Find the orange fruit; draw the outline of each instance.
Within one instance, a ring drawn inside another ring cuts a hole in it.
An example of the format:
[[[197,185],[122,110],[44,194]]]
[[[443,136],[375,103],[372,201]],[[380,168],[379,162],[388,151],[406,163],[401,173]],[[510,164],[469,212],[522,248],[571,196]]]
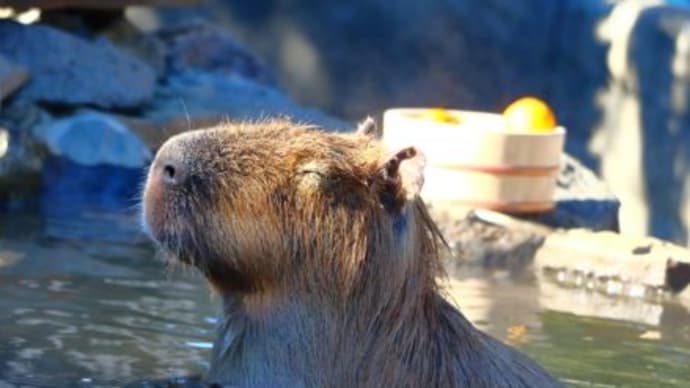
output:
[[[535,97],[523,97],[513,102],[504,110],[503,115],[506,120],[507,129],[511,131],[534,132],[543,133],[555,130],[557,123],[556,118],[554,113],[547,103]]]
[[[447,123],[452,124],[459,124],[460,120],[453,114],[447,110],[443,108],[432,108],[427,110],[423,115],[424,118],[439,122]]]

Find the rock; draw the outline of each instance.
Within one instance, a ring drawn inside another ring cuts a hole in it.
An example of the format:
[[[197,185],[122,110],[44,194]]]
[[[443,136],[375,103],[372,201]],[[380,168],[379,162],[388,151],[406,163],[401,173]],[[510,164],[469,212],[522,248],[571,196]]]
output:
[[[23,197],[29,196],[38,192],[40,188],[40,175],[43,165],[44,153],[40,146],[30,134],[29,129],[35,125],[40,125],[51,119],[47,114],[35,106],[28,104],[13,103],[0,109],[0,152],[0,192],[0,208],[11,207],[21,202]]]
[[[75,163],[85,166],[105,165],[128,168],[142,168],[151,160],[152,155],[149,149],[140,139],[118,120],[108,115],[92,111],[84,111],[78,113],[74,116],[59,120],[34,129],[34,135],[43,142],[53,156],[61,157]]]
[[[167,62],[169,66],[169,71],[178,72],[187,69],[192,69],[229,75],[237,75],[252,80],[257,83],[272,86],[277,85],[273,72],[252,53],[246,48],[239,44],[229,32],[217,26],[201,22],[180,24],[172,27],[166,27],[157,31],[155,35],[167,45]]]
[[[29,75],[25,68],[15,65],[0,55],[0,105],[3,99],[10,95],[14,92],[28,80]]]
[[[458,272],[469,265],[480,266],[486,269],[507,269],[513,274],[518,274],[522,272],[532,264],[536,252],[543,243],[544,236],[531,230],[517,229],[508,231],[489,223],[477,221],[476,213],[472,212],[465,218],[451,220],[440,214],[435,214],[435,218],[449,243],[453,260],[448,260],[447,267],[451,273]]]
[[[24,25],[8,21],[0,21],[0,53],[12,61],[27,68],[32,74],[31,80],[16,94],[17,98],[60,105],[78,105],[85,104],[108,108],[124,108],[137,106],[146,102],[152,97],[155,84],[155,73],[148,65],[116,48],[105,40],[86,41],[61,31],[46,26],[36,25]]]
[[[137,57],[145,62],[155,71],[157,78],[164,78],[166,73],[167,48],[165,44],[153,34],[140,31],[126,19],[119,19],[113,23],[104,30],[100,32],[103,36],[109,39],[117,46],[123,50]]]
[[[466,218],[450,226],[443,218],[435,217],[454,249],[455,258],[449,261],[450,268],[456,269],[460,266],[477,265],[491,269],[506,269],[515,274],[533,267],[537,274],[568,287],[579,287],[611,295],[643,298],[656,297],[662,292],[682,293],[690,282],[690,250],[664,241],[649,237],[640,238],[621,235],[611,231],[595,232],[585,229],[553,229],[493,212],[483,210],[470,213]]]
[[[0,0],[0,7],[9,7],[20,10],[31,8],[38,8],[45,9],[74,7],[83,8],[122,8],[131,5],[162,6],[177,6],[198,4],[201,0]]]
[[[683,291],[690,282],[690,250],[655,238],[640,238],[625,236],[611,232],[593,232],[582,229],[555,232],[548,236],[535,256],[535,265],[537,269],[558,272],[558,280],[566,285],[585,287],[614,295],[641,297],[654,297],[658,291],[668,290],[674,292]]]
[[[41,184],[40,201],[43,214],[63,214],[71,212],[75,212],[88,207],[103,209],[123,210],[136,205],[140,194],[140,187],[146,171],[142,168],[130,168],[108,164],[82,165],[62,157],[51,156],[46,159],[41,176]]]
[[[611,73],[611,82],[602,94],[601,102],[605,109],[604,123],[598,129],[591,146],[601,159],[601,174],[622,201],[621,226],[626,234],[641,236],[648,234],[683,244],[688,244],[690,220],[690,179],[687,173],[690,169],[690,113],[687,108],[690,97],[690,10],[684,7],[658,6],[651,2],[637,2],[628,1],[618,4],[604,26],[604,37],[612,43],[608,60]]]
[[[560,171],[558,176],[555,196],[556,204],[555,209],[551,212],[533,216],[523,216],[523,218],[560,228],[586,228],[598,231],[602,230],[619,231],[618,211],[620,206],[620,201],[613,195],[604,182],[599,179],[592,171],[570,155],[564,154],[562,158]]]
[[[88,205],[103,208],[120,208],[134,205],[138,196],[139,188],[144,175],[144,168],[152,158],[150,150],[141,140],[119,121],[110,115],[93,111],[81,111],[73,116],[65,118],[34,128],[34,136],[44,143],[50,155],[45,162],[41,174],[41,201],[44,212],[56,213],[50,208],[57,206],[66,209],[72,209],[76,203],[80,207]]]
[[[282,93],[274,89],[243,78],[195,71],[185,71],[170,78],[165,86],[161,86],[153,102],[138,117],[120,115],[120,119],[133,129],[151,148],[157,148],[165,139],[173,134],[186,130],[214,125],[224,120],[256,119],[273,116],[288,116],[301,121],[318,125],[331,130],[351,130],[353,125],[331,117],[315,109],[306,108],[299,105]]]

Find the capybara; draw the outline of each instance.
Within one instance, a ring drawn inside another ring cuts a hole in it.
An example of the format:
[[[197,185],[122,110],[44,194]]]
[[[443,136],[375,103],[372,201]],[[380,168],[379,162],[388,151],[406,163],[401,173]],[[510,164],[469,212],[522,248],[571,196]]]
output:
[[[207,382],[240,387],[549,387],[561,385],[533,360],[476,329],[462,314],[441,296],[437,279],[443,275],[440,253],[445,243],[418,194],[423,184],[424,156],[414,147],[389,151],[380,141],[380,132],[371,118],[362,123],[356,133],[333,133],[283,118],[248,122],[231,122],[174,136],[160,148],[150,168],[143,196],[143,227],[167,257],[198,267],[223,300],[223,318],[214,346]]]

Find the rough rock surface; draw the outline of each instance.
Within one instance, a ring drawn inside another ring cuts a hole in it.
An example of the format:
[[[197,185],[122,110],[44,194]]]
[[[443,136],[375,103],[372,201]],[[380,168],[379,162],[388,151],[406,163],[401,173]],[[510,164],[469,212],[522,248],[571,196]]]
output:
[[[690,283],[690,250],[658,239],[624,236],[610,231],[596,232],[584,229],[554,229],[489,211],[482,210],[469,213],[466,218],[449,223],[442,213],[434,215],[447,239],[452,242],[452,257],[448,261],[448,267],[452,270],[460,266],[477,265],[487,269],[503,269],[515,274],[534,268],[538,274],[569,287],[580,287],[614,296],[642,297],[657,297],[659,292],[669,291],[673,293],[683,292]]]
[[[23,67],[15,65],[0,55],[0,102],[1,104],[3,99],[11,94],[27,81],[29,74]]]
[[[1,202],[13,201],[25,195],[39,190],[40,175],[43,164],[44,153],[37,141],[30,135],[30,128],[46,123],[50,120],[49,116],[42,110],[30,104],[15,103],[4,107],[0,111],[0,126],[4,135],[4,152],[0,152],[0,207],[4,207]]]
[[[156,32],[155,36],[165,43],[167,50],[166,61],[169,67],[168,71],[175,72],[183,71],[187,69],[194,69],[214,73],[239,76],[252,80],[258,83],[273,86],[277,85],[274,74],[257,56],[244,47],[225,29],[208,23],[198,22],[187,23],[163,28]]]
[[[186,71],[170,78],[165,86],[160,87],[152,103],[137,117],[121,117],[139,136],[154,149],[166,138],[181,131],[213,125],[225,120],[255,119],[272,116],[287,116],[304,122],[316,124],[332,130],[348,130],[353,128],[353,124],[336,119],[323,113],[319,110],[303,107],[276,89],[243,78],[196,71]]]
[[[564,228],[586,228],[594,230],[602,230],[619,231],[619,214],[620,202],[600,179],[588,168],[571,156],[564,153],[561,162],[561,166],[558,177],[555,196],[556,206],[552,212],[535,216],[528,216],[524,217],[550,226]]]
[[[17,92],[17,97],[26,100],[46,102],[58,105],[76,105],[80,104],[93,105],[105,108],[123,108],[136,106],[148,101],[153,95],[155,83],[155,73],[148,65],[116,48],[106,40],[87,41],[47,26],[34,25],[28,26],[9,21],[0,21],[0,54],[29,70],[31,74],[31,80]]]
[[[122,123],[114,117],[104,113],[85,110],[64,118],[32,127],[33,136],[46,148],[48,154],[40,172],[40,198],[44,212],[56,212],[52,207],[58,206],[62,209],[77,209],[81,206],[93,205],[120,208],[134,205],[136,200],[145,169],[152,156],[150,149]]]
[[[164,78],[166,73],[167,48],[165,44],[153,34],[142,31],[125,19],[117,19],[100,32],[101,36],[110,40],[116,46],[126,52],[142,60],[150,66],[155,72],[158,79]]]
[[[90,111],[84,111],[70,117],[52,122],[34,129],[34,135],[43,142],[53,156],[58,156],[84,166],[107,165],[128,168],[142,168],[150,161],[152,155],[149,149],[139,138],[120,122],[111,116],[102,113]]]

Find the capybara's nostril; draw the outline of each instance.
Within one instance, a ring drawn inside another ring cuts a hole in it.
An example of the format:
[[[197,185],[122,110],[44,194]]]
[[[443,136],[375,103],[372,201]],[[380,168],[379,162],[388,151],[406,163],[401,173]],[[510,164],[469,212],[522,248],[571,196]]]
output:
[[[183,183],[185,178],[185,174],[184,167],[181,163],[177,163],[169,161],[165,161],[164,163],[161,163],[160,171],[161,177],[164,183],[168,185],[179,185]]]
[[[175,180],[176,169],[173,165],[169,164],[165,164],[163,168],[163,176],[167,183],[177,183]]]

